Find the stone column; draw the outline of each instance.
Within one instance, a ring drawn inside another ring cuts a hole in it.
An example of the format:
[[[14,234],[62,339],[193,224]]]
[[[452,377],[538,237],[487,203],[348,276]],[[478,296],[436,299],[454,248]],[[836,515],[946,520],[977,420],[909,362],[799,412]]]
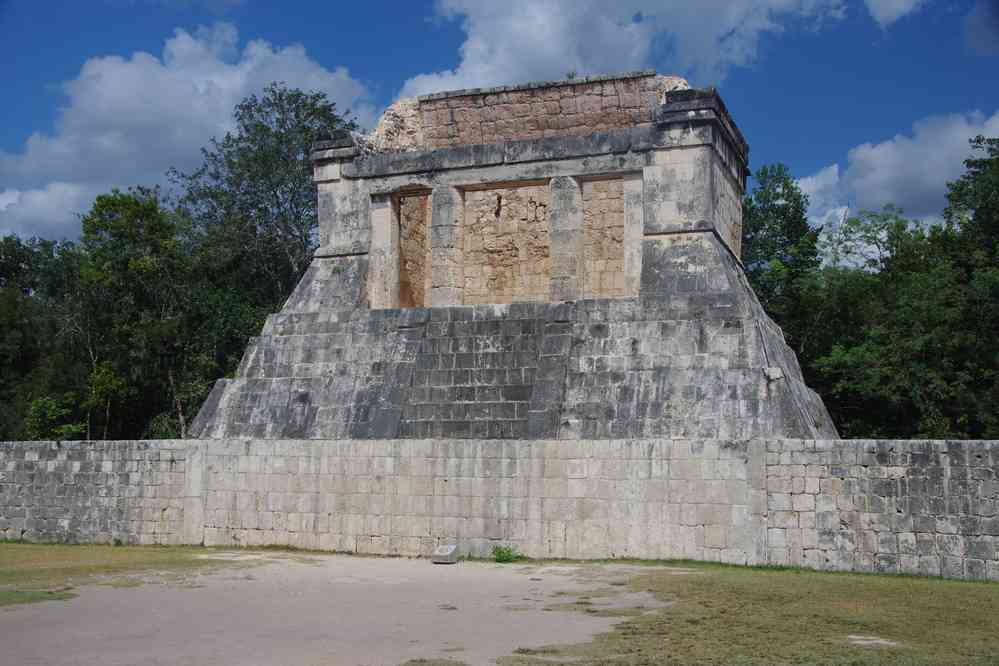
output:
[[[370,205],[371,237],[369,256],[368,291],[370,309],[398,308],[399,304],[399,225],[395,207],[390,195],[380,195],[372,198]]]
[[[464,199],[462,194],[456,187],[436,187],[431,194],[431,219],[430,223],[431,241],[431,286],[428,303],[432,307],[441,307],[461,305],[463,301],[464,281],[461,241],[461,224],[463,216]]]
[[[639,292],[641,275],[642,251],[642,241],[644,233],[644,190],[642,173],[634,173],[623,176],[624,222],[624,235],[623,240],[625,292],[627,296],[637,296]]]
[[[574,177],[558,176],[550,180],[550,194],[549,227],[552,264],[549,301],[553,302],[575,300],[580,296],[585,261],[584,252],[583,216],[582,193],[579,183]]]
[[[654,152],[654,163],[643,170],[644,199],[644,234],[662,234],[693,231],[707,231],[714,228],[714,200],[712,184],[712,146],[698,146],[661,150]]]
[[[315,254],[316,258],[346,256],[366,253],[370,242],[369,199],[364,181],[342,177],[344,168],[358,156],[359,152],[349,134],[330,141],[318,142],[311,156],[313,167],[313,180],[317,186],[317,199],[320,245]]]

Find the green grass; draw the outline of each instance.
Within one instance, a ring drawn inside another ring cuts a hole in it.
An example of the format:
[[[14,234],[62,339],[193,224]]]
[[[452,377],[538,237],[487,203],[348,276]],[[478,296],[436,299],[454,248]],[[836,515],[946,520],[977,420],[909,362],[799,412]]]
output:
[[[246,564],[200,557],[213,551],[199,547],[189,547],[74,545],[33,544],[4,541],[0,546],[0,606],[51,600],[64,600],[74,598],[72,588],[85,584],[102,584],[117,587],[130,587],[142,584],[147,579],[177,581],[194,574],[225,567],[239,566]]]
[[[824,573],[793,569],[747,568],[699,563],[683,563],[696,574],[679,576],[653,569],[634,575],[627,586],[634,591],[647,590],[671,606],[629,618],[588,644],[525,649],[499,662],[509,666],[552,664],[552,659],[570,659],[577,664],[999,664],[999,585],[904,576]],[[897,642],[895,647],[866,647],[850,644],[849,635],[872,636]],[[586,605],[580,604],[579,612],[587,612]]]
[[[492,552],[493,560],[498,563],[510,563],[526,559],[525,558],[514,546],[498,545],[493,547]]]
[[[18,604],[25,604],[46,601],[66,600],[74,598],[77,595],[70,589],[65,589],[61,590],[0,590],[0,607]]]

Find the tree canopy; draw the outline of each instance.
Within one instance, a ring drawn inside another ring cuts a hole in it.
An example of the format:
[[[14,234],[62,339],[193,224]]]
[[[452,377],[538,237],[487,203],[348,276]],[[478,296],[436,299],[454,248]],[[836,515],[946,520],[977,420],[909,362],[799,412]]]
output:
[[[235,107],[233,129],[204,148],[202,166],[190,173],[170,172],[171,192],[142,187],[100,195],[83,218],[79,243],[3,237],[0,247],[0,439],[183,437],[215,379],[234,373],[250,336],[258,334],[266,315],[279,309],[308,265],[317,242],[316,197],[308,159],[311,144],[329,129],[354,128],[321,93],[298,91],[276,83]],[[812,228],[807,221],[808,200],[786,166],[778,164],[761,167],[744,201],[743,260],[751,284],[799,357],[806,381],[822,395],[843,437],[999,437],[999,204],[999,138],[975,137],[962,176],[948,185],[948,203],[938,224],[912,220],[890,204],[879,211],[863,211],[831,229]]]
[[[799,356],[806,381],[822,395],[843,437],[997,438],[999,432],[999,244],[999,140],[980,137],[971,140],[972,156],[965,163],[965,175],[948,185],[948,203],[941,225],[907,219],[901,210],[889,205],[880,211],[864,211],[825,233],[817,245],[801,227],[795,190],[782,166],[760,169],[755,190],[746,198],[744,224],[752,228],[745,233],[747,272],[766,309],[786,331]],[[800,270],[785,269],[785,256],[796,262]],[[791,210],[795,223],[786,223]],[[775,292],[791,298],[772,298]]]
[[[258,333],[266,315],[278,309],[304,271],[317,242],[317,211],[308,150],[323,131],[354,127],[322,93],[299,91],[277,83],[239,103],[234,112],[234,129],[204,148],[202,165],[191,174],[170,171],[173,193],[143,187],[100,195],[81,220],[82,232],[79,243],[61,243],[10,236],[0,239],[0,439],[183,437],[215,379],[234,373],[249,338]]]

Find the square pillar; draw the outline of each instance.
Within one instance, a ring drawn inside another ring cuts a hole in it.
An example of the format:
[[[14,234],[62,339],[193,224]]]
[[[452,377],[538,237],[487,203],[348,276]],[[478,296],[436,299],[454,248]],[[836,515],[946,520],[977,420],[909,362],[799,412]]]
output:
[[[644,186],[642,173],[631,173],[623,176],[624,220],[624,235],[623,239],[625,290],[629,296],[638,295],[640,286],[642,258],[642,241],[644,233]]]
[[[575,178],[566,176],[559,176],[551,178],[550,189],[549,231],[552,262],[549,300],[553,302],[575,300],[580,296],[585,247],[584,248],[582,192],[579,183]]]
[[[684,148],[659,150],[654,153],[654,163],[643,170],[645,206],[644,229],[645,234],[659,234],[698,230],[711,230],[714,225],[714,200],[712,184],[712,149],[709,145]]]
[[[430,203],[431,209],[430,231],[431,235],[431,285],[429,297],[429,307],[441,307],[461,305],[463,301],[464,281],[461,241],[461,224],[463,217],[464,199],[462,193],[455,187],[439,187],[432,190]]]
[[[368,295],[370,308],[375,309],[397,308],[399,304],[399,226],[395,207],[391,197],[387,195],[380,195],[371,198],[370,211],[371,236],[369,254]]]

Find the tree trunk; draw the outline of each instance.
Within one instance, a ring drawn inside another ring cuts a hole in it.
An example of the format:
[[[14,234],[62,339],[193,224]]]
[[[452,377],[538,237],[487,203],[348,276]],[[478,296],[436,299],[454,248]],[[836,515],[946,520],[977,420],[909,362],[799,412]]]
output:
[[[110,418],[110,412],[111,402],[110,398],[106,400],[105,419],[103,434],[103,438],[106,442],[107,439],[109,422]]]
[[[181,439],[186,439],[186,423],[181,400],[178,398],[172,367],[168,367],[168,377],[179,424]]]

